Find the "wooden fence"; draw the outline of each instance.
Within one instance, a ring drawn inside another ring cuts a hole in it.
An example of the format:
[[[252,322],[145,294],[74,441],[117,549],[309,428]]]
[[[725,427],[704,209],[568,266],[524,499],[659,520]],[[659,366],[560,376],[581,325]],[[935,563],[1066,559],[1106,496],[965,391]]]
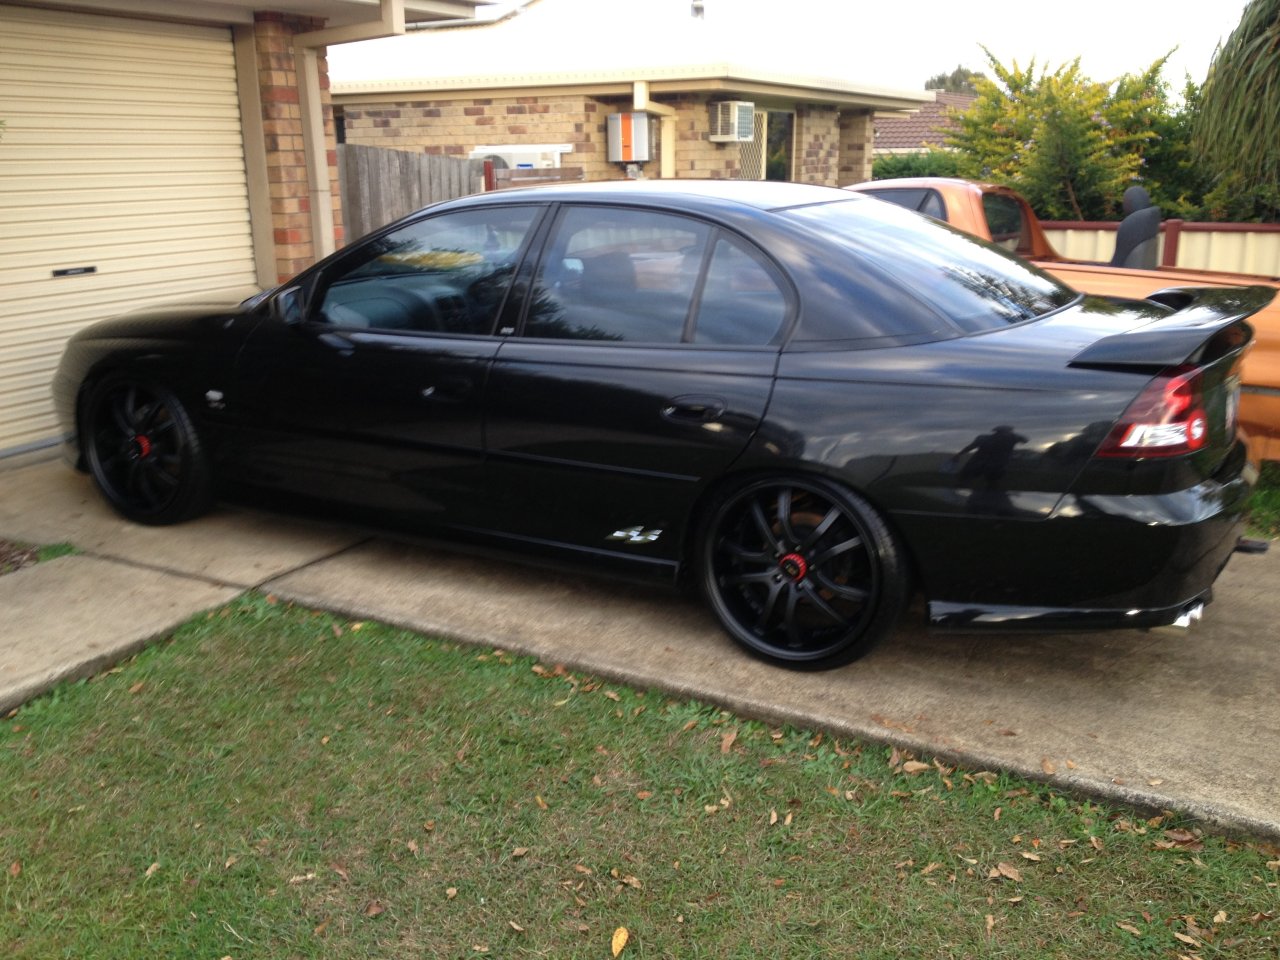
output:
[[[1162,222],[1158,253],[1160,265],[1243,273],[1274,277],[1280,276],[1280,224],[1198,223],[1171,219]],[[1108,262],[1114,250],[1117,222],[1041,222],[1047,237],[1058,253],[1070,259]]]
[[[338,164],[346,239],[350,242],[390,222],[431,203],[484,191],[483,162],[352,144],[340,144],[338,148]]]

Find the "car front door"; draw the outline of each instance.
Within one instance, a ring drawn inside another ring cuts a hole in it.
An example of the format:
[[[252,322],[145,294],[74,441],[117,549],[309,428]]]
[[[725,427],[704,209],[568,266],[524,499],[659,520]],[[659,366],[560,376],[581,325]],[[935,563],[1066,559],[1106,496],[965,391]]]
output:
[[[249,341],[238,363],[238,382],[251,408],[240,418],[253,438],[239,469],[257,484],[294,490],[399,516],[409,524],[484,525],[486,512],[475,496],[483,457],[483,390],[500,341],[493,333],[519,261],[543,210],[538,205],[502,205],[447,212],[420,220],[367,241],[323,271],[297,317],[264,319]]]
[[[560,208],[533,276],[520,334],[501,343],[487,390],[486,440],[493,501],[512,533],[532,540],[647,562],[659,573],[676,562],[690,503],[707,482],[729,468],[757,429],[768,403],[781,340],[793,312],[793,298],[777,268],[747,242],[710,223],[657,211],[583,204]]]

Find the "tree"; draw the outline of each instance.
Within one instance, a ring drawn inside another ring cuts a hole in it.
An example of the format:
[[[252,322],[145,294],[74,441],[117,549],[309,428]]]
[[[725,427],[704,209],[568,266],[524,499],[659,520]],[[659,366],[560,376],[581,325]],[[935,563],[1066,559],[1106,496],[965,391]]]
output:
[[[1250,0],[1236,29],[1216,52],[1203,88],[1201,108],[1193,129],[1193,147],[1215,177],[1214,188],[1207,200],[1210,206],[1229,213],[1234,200],[1237,216],[1244,211],[1247,219],[1280,219],[1280,0]],[[1239,208],[1246,205],[1253,208],[1247,212]]]
[[[1095,82],[1082,75],[1078,59],[1051,72],[1037,69],[1033,59],[1026,69],[1005,66],[984,48],[994,79],[983,76],[974,81],[979,97],[967,111],[957,117],[958,129],[947,142],[958,151],[962,175],[1011,185],[1021,190],[1039,214],[1050,219],[1102,219],[1116,216],[1124,189],[1137,181],[1148,142],[1156,137],[1152,122],[1162,108],[1160,73],[1166,58],[1162,58],[1141,74],[1124,76],[1113,85]]]
[[[885,155],[875,159],[873,164],[872,179],[885,179],[907,177],[954,177],[959,175],[959,161],[955,151],[934,150],[916,153],[896,154]]]
[[[976,93],[975,80],[985,77],[981,72],[971,70],[960,64],[950,73],[943,72],[935,75],[925,82],[924,89],[929,90],[939,90],[956,93]]]

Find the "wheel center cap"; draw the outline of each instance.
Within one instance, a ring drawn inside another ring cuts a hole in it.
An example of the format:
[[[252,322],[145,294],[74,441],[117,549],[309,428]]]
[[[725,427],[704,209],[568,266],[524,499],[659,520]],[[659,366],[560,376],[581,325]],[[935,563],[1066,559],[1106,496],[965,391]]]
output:
[[[796,582],[802,581],[807,574],[808,566],[804,558],[797,553],[789,553],[779,561],[779,568],[787,577]]]
[[[152,443],[148,437],[144,435],[135,435],[132,440],[134,453],[140,458],[144,458],[150,455],[152,448]]]

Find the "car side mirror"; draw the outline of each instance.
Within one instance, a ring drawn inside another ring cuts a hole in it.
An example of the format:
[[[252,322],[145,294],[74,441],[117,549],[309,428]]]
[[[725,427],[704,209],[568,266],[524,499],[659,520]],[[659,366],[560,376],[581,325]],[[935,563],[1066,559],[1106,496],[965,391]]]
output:
[[[288,325],[294,325],[301,324],[306,318],[305,300],[301,287],[293,286],[283,290],[274,297],[271,304],[271,311],[273,316],[280,321]]]

